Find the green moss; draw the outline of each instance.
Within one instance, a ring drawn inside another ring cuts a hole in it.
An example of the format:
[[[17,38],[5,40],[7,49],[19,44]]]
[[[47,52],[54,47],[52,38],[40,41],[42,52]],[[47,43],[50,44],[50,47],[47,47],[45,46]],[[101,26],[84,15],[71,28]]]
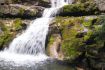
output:
[[[4,23],[0,22],[0,27],[2,31],[7,31],[8,30],[6,25]]]
[[[2,31],[0,34],[0,49],[2,49],[6,47],[7,47],[7,46],[13,38],[14,37],[10,31],[9,32],[10,28],[7,26],[6,25],[6,24],[1,21],[0,22],[0,27]]]
[[[66,13],[75,13],[73,12],[78,13],[83,12],[85,9],[83,4],[70,4],[72,5],[67,5],[63,7],[63,12]]]
[[[84,37],[83,36],[84,42],[88,40],[90,38],[93,33],[92,29],[91,31],[90,29]]]
[[[83,3],[90,2],[94,2],[94,0],[75,0],[75,3]]]
[[[101,13],[100,12],[97,6],[94,2],[90,1],[86,1],[88,2],[82,3],[72,4],[64,6],[63,9],[62,13],[59,15],[65,15],[63,16],[68,15],[77,16],[86,15],[97,14]]]
[[[81,25],[84,21],[84,17],[57,17],[56,22],[58,24],[60,24],[60,26],[59,26],[62,31],[61,30],[62,38],[62,44],[61,44],[63,52],[64,52],[64,55],[68,58],[66,59],[70,58],[68,59],[74,59],[80,55],[81,53],[81,52],[77,50],[81,47],[82,47],[83,43],[84,45],[83,40],[84,42],[83,38],[77,38],[77,35],[83,31],[84,29]]]
[[[21,28],[22,30],[22,23],[21,19],[16,19],[14,22],[13,26],[16,31],[20,30]]]
[[[100,18],[100,22],[99,23],[103,26],[99,27],[99,28],[95,33],[96,37],[97,35],[96,40],[97,40],[105,42],[105,16],[103,16]]]
[[[95,19],[92,18],[88,20],[83,22],[83,25],[86,27],[91,27],[93,23],[93,20]]]
[[[93,56],[94,52],[89,53],[91,52],[90,51],[94,50],[90,48],[92,48],[96,49],[96,51],[100,50],[98,49],[104,46],[104,41],[102,40],[105,40],[103,37],[105,37],[102,35],[105,35],[104,32],[105,34],[105,28],[104,30],[105,26],[103,25],[99,25],[103,23],[104,23],[104,19],[101,19],[99,20],[100,17],[96,18],[90,17],[84,18],[86,17],[58,17],[57,16],[56,21],[55,23],[60,25],[59,27],[61,30],[62,42],[61,46],[65,56],[65,59],[67,56],[67,59],[74,59],[78,57],[81,53],[86,52],[86,54]],[[88,31],[86,32],[84,32],[84,27],[88,29]],[[84,48],[84,50],[80,50],[83,48]]]
[[[30,11],[29,15],[30,13],[30,16],[34,16],[37,15],[38,11],[37,9],[33,11]]]
[[[25,11],[25,9],[21,8],[20,7],[19,12],[18,14],[23,15]]]
[[[7,46],[13,38],[12,34],[9,34],[9,32],[5,32],[4,34],[0,36],[0,49],[4,48],[6,44],[6,46]]]
[[[55,39],[53,35],[51,35],[49,41],[49,45],[53,44],[53,43]]]
[[[74,59],[80,55],[82,53],[79,51],[78,50],[82,45],[81,41],[79,40],[81,39],[73,38],[71,40],[67,40],[63,41],[62,45],[62,49],[64,53],[64,55],[70,59]]]
[[[67,56],[71,59],[73,59],[80,55],[80,52],[78,50],[82,45],[83,44],[82,41],[83,41],[81,37],[81,40],[80,38],[76,38],[77,33],[78,35],[78,30],[74,28],[76,27],[74,25],[72,28],[68,29],[67,27],[63,28],[62,32],[62,36],[63,40],[61,47],[62,45],[62,49],[65,55],[66,56]],[[78,45],[78,46],[77,47],[77,45]]]
[[[17,3],[22,1],[21,0],[12,0],[13,3]]]
[[[86,27],[90,27],[91,26],[91,22],[85,22],[82,24]]]

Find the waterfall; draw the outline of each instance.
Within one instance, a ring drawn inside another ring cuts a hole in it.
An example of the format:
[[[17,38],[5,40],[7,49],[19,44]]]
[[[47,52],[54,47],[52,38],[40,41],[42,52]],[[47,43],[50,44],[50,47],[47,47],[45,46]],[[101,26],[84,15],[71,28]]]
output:
[[[19,59],[20,62],[20,60],[23,61],[20,59],[24,59],[22,60],[29,58],[29,56],[31,57],[30,59],[32,60],[32,58],[36,58],[40,59],[39,60],[45,58],[45,59],[48,57],[45,57],[45,44],[46,36],[48,32],[49,25],[50,23],[56,15],[60,8],[67,4],[68,4],[68,0],[51,0],[51,8],[46,8],[43,13],[43,16],[40,18],[35,19],[23,34],[22,34],[13,40],[8,49],[3,50],[5,51],[0,52],[0,58],[3,58],[11,60],[18,61],[15,59]],[[38,55],[42,56],[41,57],[41,59],[40,57]],[[35,56],[37,56],[39,57],[34,57]],[[33,56],[31,56],[29,55],[31,55]]]

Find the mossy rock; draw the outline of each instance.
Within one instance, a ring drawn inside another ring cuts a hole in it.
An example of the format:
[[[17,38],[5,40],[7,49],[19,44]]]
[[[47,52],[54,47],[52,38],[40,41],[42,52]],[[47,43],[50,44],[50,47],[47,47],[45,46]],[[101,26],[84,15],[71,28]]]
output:
[[[56,21],[55,23],[60,25],[59,27],[61,31],[62,41],[62,45],[61,43],[62,50],[64,53],[65,59],[74,59],[78,57],[82,53],[85,51],[86,51],[88,55],[89,55],[89,54],[93,56],[93,54],[97,55],[93,52],[91,54],[90,53],[89,50],[89,49],[94,48],[98,51],[98,49],[102,47],[103,45],[103,43],[98,42],[100,41],[95,41],[96,39],[94,33],[101,28],[100,26],[99,28],[100,24],[98,24],[100,20],[98,19],[101,17],[88,17],[82,16],[84,17],[58,17],[57,16]],[[84,30],[86,27],[87,31],[85,33]],[[82,50],[83,48],[84,50]],[[97,27],[97,30],[96,29]]]
[[[0,20],[0,27],[2,31],[7,31],[8,30],[4,23],[3,24]]]
[[[0,49],[5,49],[3,48],[8,47],[8,45],[11,41],[13,38],[12,34],[10,34],[7,32],[4,33],[4,34],[0,36]]]
[[[90,2],[94,2],[94,0],[75,0],[75,3],[83,3]]]
[[[19,8],[19,10],[18,14],[22,16],[23,16],[23,15],[25,11],[23,8]]]
[[[13,26],[15,31],[18,31],[22,29],[22,20],[20,19],[15,19],[13,23],[14,23]]]
[[[82,30],[80,29],[84,29],[79,25],[79,23],[76,24],[76,23],[73,25],[71,25],[73,26],[69,28],[69,24],[62,28],[62,35],[63,41],[61,47],[62,45],[62,49],[63,51],[65,56],[70,56],[68,57],[67,58],[72,59],[74,59],[82,53],[77,50],[83,45],[82,43],[82,39],[78,38],[77,37],[77,36],[80,30],[81,33]],[[81,43],[81,44],[80,45],[80,43]],[[77,45],[78,45],[78,46],[77,47]],[[66,58],[65,58],[65,59],[66,59]]]
[[[13,38],[14,37],[9,30],[9,26],[8,28],[4,23],[0,22],[0,26],[2,31],[0,34],[0,49],[2,49],[6,47],[7,47],[7,46]]]
[[[62,52],[63,50],[64,58],[65,60],[69,60],[71,61],[77,58],[79,58],[79,57],[83,52],[84,54],[82,58],[84,59],[79,59],[82,61],[80,61],[81,63],[88,60],[90,62],[90,66],[94,68],[100,68],[95,65],[99,65],[100,67],[100,64],[97,64],[97,62],[100,63],[102,62],[103,63],[105,62],[104,58],[105,59],[104,53],[105,55],[105,15],[103,16],[99,16],[95,18],[92,18],[88,17],[90,18],[86,20],[85,16],[81,17],[57,17],[55,23],[56,24],[58,25],[59,23],[59,27],[61,31],[62,41],[61,46]],[[88,29],[85,33],[84,31],[84,27]],[[53,38],[49,39],[51,40],[51,42],[55,39]],[[85,63],[87,63],[86,61]],[[99,61],[96,61],[97,60]]]
[[[63,7],[63,11],[59,14],[62,16],[67,16],[65,15],[74,16],[78,16],[89,15],[93,15],[91,14],[95,15],[100,13],[100,12],[97,6],[94,2],[87,2],[85,3],[80,3],[67,5]]]
[[[9,44],[13,39],[16,35],[17,33],[21,33],[21,32],[23,29],[24,28],[23,23],[21,19],[17,18],[18,19],[12,19],[12,21],[10,21],[11,19],[10,20],[8,19],[4,21],[4,18],[2,22],[2,20],[0,20],[0,30],[1,28],[0,37],[0,50],[5,48],[8,47]],[[8,21],[10,22],[5,22]]]

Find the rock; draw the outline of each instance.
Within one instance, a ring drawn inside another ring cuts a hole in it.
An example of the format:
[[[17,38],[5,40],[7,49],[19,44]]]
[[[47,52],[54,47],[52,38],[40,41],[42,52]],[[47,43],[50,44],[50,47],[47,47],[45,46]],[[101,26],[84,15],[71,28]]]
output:
[[[105,11],[105,1],[103,0],[94,0],[96,3],[100,11]]]
[[[85,69],[81,68],[77,67],[77,70],[83,70]]]
[[[61,49],[61,50],[59,51],[64,53],[60,53],[65,57],[63,57],[64,61],[65,59],[69,59],[71,61],[75,59],[80,55],[82,55],[80,54],[86,50],[82,50],[86,48],[85,46],[89,46],[87,44],[89,43],[90,45],[90,42],[88,42],[93,40],[87,40],[91,37],[92,31],[90,29],[96,22],[97,20],[97,16],[85,16],[83,17],[57,17],[55,21],[54,20],[52,24],[50,24],[49,33],[48,47],[50,47],[49,51],[52,55],[52,57],[58,58],[59,52],[58,54],[56,50],[57,48],[55,47],[59,47],[59,44]],[[58,35],[61,36],[61,43],[58,42],[59,38],[57,41],[56,39],[60,37],[57,36],[54,36],[54,35]],[[97,53],[97,51],[95,50],[92,52],[90,53],[96,55]],[[53,53],[54,51],[55,53],[54,55],[50,49],[53,49]],[[88,30],[84,32],[85,29],[88,29]],[[88,50],[88,54],[90,51],[91,50]],[[92,50],[94,49],[89,48]],[[94,31],[94,28],[93,29]],[[91,43],[92,45],[92,42]],[[58,55],[55,55],[56,54]],[[60,60],[60,57],[59,58]]]
[[[44,8],[39,6],[27,6],[16,4],[11,4],[9,5],[1,5],[0,8],[0,17],[14,17],[27,18],[28,18],[32,17],[30,18],[34,17],[38,16],[36,17],[41,16],[42,12]]]
[[[60,45],[61,44],[61,38],[60,35],[57,35],[58,34],[52,36],[52,39],[50,39],[50,41],[49,41],[49,45],[48,45],[49,47],[48,47],[48,53],[50,57],[55,58],[61,60],[63,58],[63,56],[62,54],[61,51],[60,51],[61,49],[60,48],[62,47]],[[55,36],[53,37],[53,36]],[[54,38],[54,39],[53,38]],[[53,40],[52,40],[53,39]],[[51,42],[52,42],[52,43]]]
[[[8,4],[12,3],[12,0],[0,0],[0,4],[5,5],[3,4]]]
[[[63,7],[61,13],[58,15],[63,16],[69,16],[67,15],[72,16],[80,16],[89,15],[93,15],[100,14],[100,12],[98,8],[94,2],[87,2],[85,3],[78,3],[67,5]]]
[[[0,0],[0,4],[2,5],[9,4],[16,4],[29,5],[34,5],[46,7],[50,6],[49,3],[50,3],[49,0],[30,0],[32,1],[28,0]]]
[[[50,4],[49,0],[30,0],[32,1],[28,0],[12,0],[12,3],[18,4],[29,5],[34,5],[38,6],[49,7],[50,5]]]
[[[24,30],[26,30],[27,27],[32,20],[28,20],[24,19],[25,20],[17,18],[13,19],[14,18],[10,19],[5,19],[7,18],[3,19],[0,18],[0,50],[5,48],[8,47],[9,43],[15,38],[17,34],[21,34]]]

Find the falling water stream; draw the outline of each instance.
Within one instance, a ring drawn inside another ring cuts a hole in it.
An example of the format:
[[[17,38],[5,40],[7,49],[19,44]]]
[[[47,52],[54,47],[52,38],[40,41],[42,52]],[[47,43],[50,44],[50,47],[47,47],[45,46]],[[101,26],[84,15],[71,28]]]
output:
[[[49,70],[49,68],[47,67],[54,67],[55,65],[56,64],[52,64],[52,66],[48,66],[51,64],[45,63],[48,62],[49,58],[50,57],[46,56],[45,51],[45,44],[46,36],[48,32],[49,25],[50,23],[56,15],[58,13],[59,13],[60,8],[64,7],[63,6],[68,4],[68,0],[51,0],[51,8],[46,8],[43,13],[43,16],[40,18],[35,19],[23,34],[22,34],[13,40],[8,49],[6,49],[0,52],[0,70]],[[58,70],[57,69],[52,69],[54,68],[50,69],[51,70]],[[43,67],[44,65],[46,68],[46,69]],[[60,70],[62,70],[61,68]]]

